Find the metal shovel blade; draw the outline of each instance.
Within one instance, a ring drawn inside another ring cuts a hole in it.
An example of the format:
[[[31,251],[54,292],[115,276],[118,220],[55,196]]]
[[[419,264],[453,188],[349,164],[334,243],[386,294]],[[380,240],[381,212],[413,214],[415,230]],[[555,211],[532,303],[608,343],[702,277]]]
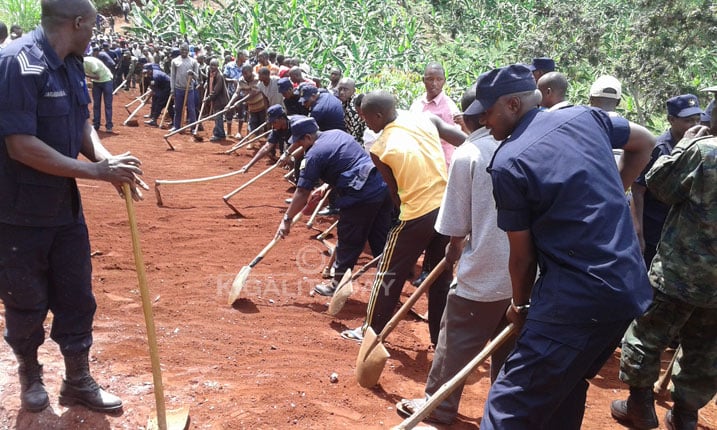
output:
[[[352,274],[350,268],[344,274],[338,285],[338,287],[333,296],[329,305],[327,313],[330,315],[334,316],[342,309],[346,302],[353,292],[353,284],[351,280]]]
[[[371,388],[377,384],[386,363],[390,355],[388,351],[385,347],[372,328],[369,326],[365,333],[357,359],[356,364],[356,377],[359,385],[365,388]]]
[[[183,407],[179,409],[165,411],[167,430],[184,430],[188,428],[189,422],[189,407]],[[147,430],[160,430],[157,417],[153,416],[148,421],[147,426]]]
[[[233,282],[228,299],[228,304],[231,305],[238,299],[241,292],[247,280],[251,270],[251,267],[245,265],[236,276]]]

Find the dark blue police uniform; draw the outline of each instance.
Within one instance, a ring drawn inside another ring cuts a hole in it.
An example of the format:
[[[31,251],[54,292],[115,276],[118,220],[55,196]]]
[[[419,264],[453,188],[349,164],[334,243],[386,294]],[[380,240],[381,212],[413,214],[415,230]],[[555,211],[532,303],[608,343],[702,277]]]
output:
[[[285,129],[281,130],[276,129],[272,129],[267,140],[268,143],[272,144],[277,146],[282,153],[288,148],[287,142],[291,136],[291,132],[289,126]]]
[[[319,179],[332,186],[336,207],[340,209],[340,215],[337,227],[338,242],[334,267],[336,279],[340,279],[344,272],[355,265],[367,241],[375,257],[382,252],[390,226],[393,207],[386,185],[369,156],[352,136],[342,130],[329,130],[320,133],[302,161],[299,179],[297,183],[298,187],[311,190]]]
[[[0,152],[0,294],[5,305],[6,339],[17,355],[30,354],[44,341],[43,323],[49,309],[54,313],[51,336],[59,345],[64,356],[86,350],[92,345],[92,321],[96,306],[91,289],[91,269],[89,241],[75,179],[44,174],[10,158],[5,142],[6,136],[19,134],[35,136],[63,155],[76,158],[82,148],[84,128],[87,124],[89,99],[81,58],[69,56],[63,61],[59,58],[50,45],[43,30],[39,27],[5,49],[0,56],[0,134],[2,145]]]
[[[309,116],[315,119],[321,131],[336,129],[346,131],[344,116],[343,106],[340,100],[336,97],[325,91],[320,91],[314,104],[311,108]]]
[[[171,77],[159,69],[158,65],[152,65],[152,76],[151,87],[154,93],[152,100],[151,113],[151,119],[158,120],[162,110],[166,105],[171,93]]]
[[[644,311],[650,303],[652,293],[632,224],[628,206],[611,150],[622,147],[629,137],[629,122],[619,117],[610,118],[602,111],[582,106],[546,113],[534,109],[526,114],[511,135],[499,148],[489,169],[493,180],[499,227],[506,231],[531,231],[536,250],[540,274],[532,289],[530,310],[514,351],[506,362],[487,399],[481,429],[580,429],[589,378],[594,377],[618,344],[629,322]]]
[[[648,269],[656,253],[657,244],[660,240],[662,228],[665,222],[670,206],[665,204],[658,200],[650,190],[646,189],[644,199],[642,223],[642,227],[645,243],[644,260]],[[650,161],[635,182],[647,188],[645,177],[657,159],[663,155],[670,155],[675,144],[669,129],[656,139],[656,144],[652,152]]]

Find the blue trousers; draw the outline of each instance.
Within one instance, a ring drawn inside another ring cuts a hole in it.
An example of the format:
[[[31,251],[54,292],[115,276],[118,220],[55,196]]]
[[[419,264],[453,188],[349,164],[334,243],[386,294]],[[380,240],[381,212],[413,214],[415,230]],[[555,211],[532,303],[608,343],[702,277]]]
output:
[[[45,340],[44,322],[49,310],[54,316],[50,333],[51,338],[58,344],[63,355],[77,353],[89,349],[92,344],[92,324],[96,306],[91,286],[90,246],[86,225],[80,223],[57,227],[23,227],[0,223],[0,295],[5,307],[5,329],[4,338],[16,354],[25,355],[35,351]]]
[[[182,124],[180,123],[182,114],[182,108],[184,103],[185,89],[175,88],[174,101],[175,111],[173,125],[176,128],[181,128]],[[195,122],[197,118],[196,114],[195,95],[195,90],[190,89],[187,94],[187,118],[186,116],[187,124]]]
[[[105,123],[107,129],[113,129],[112,113],[113,93],[113,81],[103,82],[104,83],[93,82],[92,88],[93,106],[93,125],[96,130],[101,126],[101,105],[104,101]]]
[[[224,138],[226,137],[226,133],[224,127],[224,114],[221,114],[216,117],[214,121],[214,125],[213,134],[214,137]]]
[[[481,430],[579,430],[582,423],[588,386],[587,380],[594,377],[617,347],[630,320],[586,326],[556,325],[528,320],[520,334],[513,352],[508,358],[489,392],[480,426]]]

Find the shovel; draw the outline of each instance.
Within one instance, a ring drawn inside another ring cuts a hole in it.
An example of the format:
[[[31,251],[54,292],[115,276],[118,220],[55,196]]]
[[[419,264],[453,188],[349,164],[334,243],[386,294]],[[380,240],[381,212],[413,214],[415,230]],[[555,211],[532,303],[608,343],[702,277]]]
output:
[[[504,328],[497,336],[488,343],[481,352],[468,363],[455,375],[441,386],[419,409],[415,410],[413,414],[398,425],[391,429],[396,430],[412,429],[426,417],[462,383],[478,365],[480,365],[487,357],[495,352],[514,332],[514,325],[511,323]]]
[[[445,258],[443,258],[385,326],[378,336],[370,326],[366,329],[359,353],[356,362],[356,375],[358,383],[365,388],[371,388],[377,384],[386,362],[390,355],[388,351],[383,344],[386,337],[391,333],[420,297],[433,283],[442,273],[446,269],[447,265]]]
[[[245,285],[252,268],[256,266],[276,244],[281,239],[276,235],[252,261],[249,265],[243,266],[233,281],[228,300],[228,304],[231,305],[237,300],[242,290]],[[302,215],[301,211],[299,211],[292,220],[291,224],[293,225]]]
[[[161,372],[152,307],[140,245],[139,236],[132,198],[132,194],[128,184],[123,184],[123,189],[131,232],[134,257],[141,297],[147,332],[152,369],[156,406],[156,416],[149,419],[148,428],[152,428],[150,423],[156,422],[157,429],[164,430],[181,430],[187,428],[189,421],[189,408],[185,406],[177,410],[166,411]]]
[[[353,287],[352,282],[362,275],[372,267],[378,263],[382,255],[380,254],[360,268],[358,271],[347,279],[343,278],[337,287],[332,298],[327,311],[328,314],[334,316],[341,310],[350,296],[353,292]]]

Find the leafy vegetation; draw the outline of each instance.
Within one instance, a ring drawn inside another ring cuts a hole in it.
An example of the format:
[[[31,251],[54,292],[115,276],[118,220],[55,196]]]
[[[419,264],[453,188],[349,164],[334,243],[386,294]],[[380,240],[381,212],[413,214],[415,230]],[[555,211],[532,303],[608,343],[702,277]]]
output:
[[[250,49],[261,43],[278,52],[302,57],[320,77],[335,65],[357,80],[362,91],[378,88],[388,89],[395,93],[404,107],[424,90],[420,79],[424,65],[430,61],[442,61],[448,73],[447,92],[456,100],[480,73],[494,67],[516,62],[528,62],[535,56],[550,56],[556,60],[559,70],[568,76],[571,83],[569,98],[576,103],[586,103],[590,83],[601,74],[613,74],[623,82],[622,114],[657,131],[665,126],[664,101],[673,95],[690,92],[708,100],[698,89],[717,83],[717,6],[712,0],[598,0],[591,2],[577,2],[570,0],[401,0],[393,1],[371,0],[332,1],[328,0],[207,0],[196,6],[188,1],[140,0],[132,12],[132,33],[140,37],[170,44],[182,40],[213,47],[216,52]],[[0,20],[20,23],[25,29],[33,28],[39,14],[39,0],[5,0],[0,7]],[[20,13],[36,16],[22,21]]]

